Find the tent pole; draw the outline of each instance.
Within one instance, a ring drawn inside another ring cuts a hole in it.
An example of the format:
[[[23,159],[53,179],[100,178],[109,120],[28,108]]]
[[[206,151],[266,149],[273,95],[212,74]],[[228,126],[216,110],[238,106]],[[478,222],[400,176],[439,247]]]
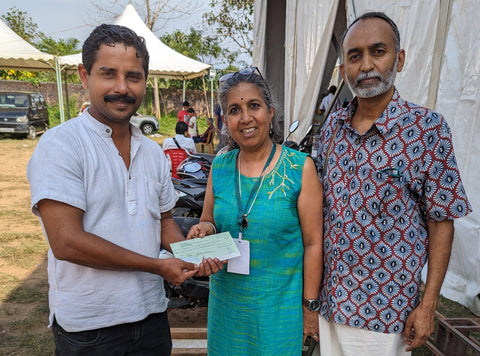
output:
[[[58,101],[60,116],[60,123],[64,123],[65,121],[64,105],[63,100],[62,79],[61,74],[61,70],[58,56],[55,56],[55,67],[57,86],[58,97]]]
[[[155,76],[152,77],[154,84],[154,101],[155,115],[157,118],[161,118],[160,104],[159,101],[159,95],[158,78]]]
[[[186,82],[184,78],[183,83],[183,100],[181,101],[185,101],[185,88]]]

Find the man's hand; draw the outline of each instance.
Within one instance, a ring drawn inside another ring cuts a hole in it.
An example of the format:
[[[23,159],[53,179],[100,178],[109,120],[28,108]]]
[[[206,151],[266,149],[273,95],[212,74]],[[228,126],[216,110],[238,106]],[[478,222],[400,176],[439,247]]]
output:
[[[311,336],[316,342],[319,342],[319,327],[318,312],[314,312],[308,309],[307,307],[303,306],[303,344],[307,336]]]
[[[424,307],[421,303],[417,308],[412,311],[408,318],[406,322],[405,328],[403,333],[405,341],[409,346],[406,350],[407,352],[411,351],[416,348],[422,346],[428,339],[434,330],[434,322],[435,308],[432,309],[428,307]]]
[[[160,260],[162,264],[161,270],[158,274],[162,275],[167,281],[176,285],[180,285],[186,280],[192,277],[199,271],[199,267],[197,265],[175,258],[166,259]]]

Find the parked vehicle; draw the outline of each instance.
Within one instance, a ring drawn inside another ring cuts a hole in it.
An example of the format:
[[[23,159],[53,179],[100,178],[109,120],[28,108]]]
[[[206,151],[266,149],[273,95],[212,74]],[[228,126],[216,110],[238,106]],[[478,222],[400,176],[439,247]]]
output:
[[[204,199],[206,188],[208,178],[193,178],[181,179],[171,178],[179,198],[172,212],[174,216],[193,217],[200,218],[203,208]]]
[[[211,154],[199,153],[191,154],[187,152],[187,158],[183,161],[177,166],[176,173],[181,179],[192,178],[198,179],[203,178],[208,178],[212,163],[215,156]]]
[[[140,114],[138,112],[134,114],[131,117],[129,122],[141,130],[143,134],[147,135],[151,134],[159,129],[159,124],[157,118],[153,116]]]
[[[47,106],[44,98],[42,94],[38,92],[0,92],[0,134],[6,134],[21,135],[31,139],[35,139],[38,133],[45,132],[49,126],[49,122]]]

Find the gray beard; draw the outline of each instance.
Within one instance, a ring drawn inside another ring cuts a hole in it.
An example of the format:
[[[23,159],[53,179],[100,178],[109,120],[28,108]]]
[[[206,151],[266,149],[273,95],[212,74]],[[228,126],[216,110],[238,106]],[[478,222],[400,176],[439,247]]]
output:
[[[397,74],[396,69],[398,61],[398,56],[392,68],[387,71],[384,76],[378,72],[362,73],[357,76],[354,83],[351,82],[349,77],[346,75],[348,86],[351,92],[355,94],[358,98],[370,98],[378,96],[383,94],[387,92],[394,84],[395,79]],[[379,79],[379,83],[375,86],[372,86],[364,88],[359,88],[359,81],[370,78],[375,78]]]

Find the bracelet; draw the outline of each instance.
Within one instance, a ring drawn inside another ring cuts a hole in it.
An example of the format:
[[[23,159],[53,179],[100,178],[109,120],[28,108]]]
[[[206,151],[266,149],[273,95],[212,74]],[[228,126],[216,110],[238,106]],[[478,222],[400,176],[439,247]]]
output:
[[[212,227],[213,231],[213,234],[216,234],[217,232],[216,226],[211,222],[209,221],[201,221],[208,224]]]

